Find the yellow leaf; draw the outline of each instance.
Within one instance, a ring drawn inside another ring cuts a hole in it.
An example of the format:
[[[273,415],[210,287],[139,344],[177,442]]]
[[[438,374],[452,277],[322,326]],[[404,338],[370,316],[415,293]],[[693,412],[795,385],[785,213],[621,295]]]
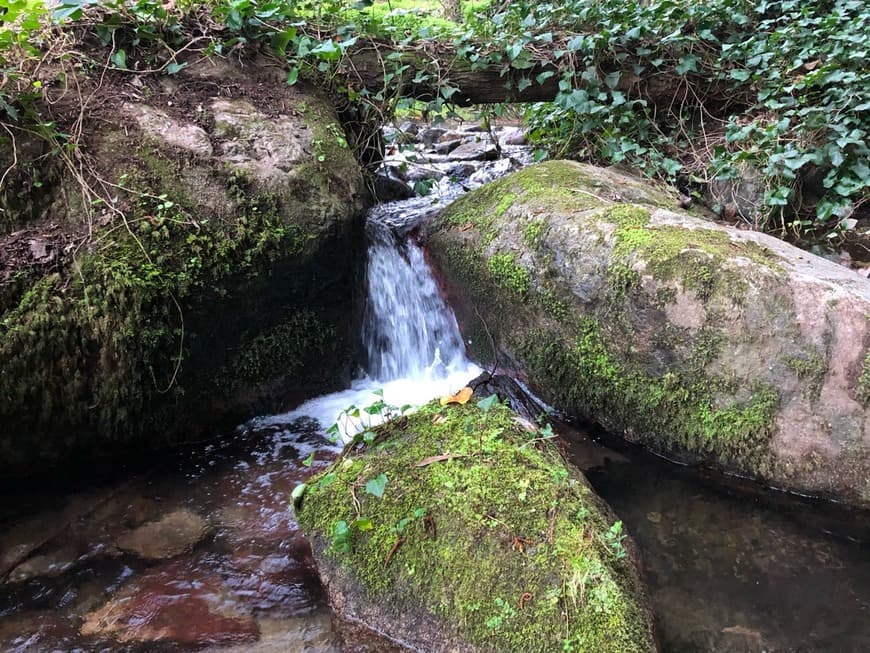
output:
[[[464,387],[453,396],[443,397],[439,400],[440,405],[444,406],[451,403],[466,404],[473,394],[473,390],[469,387]]]

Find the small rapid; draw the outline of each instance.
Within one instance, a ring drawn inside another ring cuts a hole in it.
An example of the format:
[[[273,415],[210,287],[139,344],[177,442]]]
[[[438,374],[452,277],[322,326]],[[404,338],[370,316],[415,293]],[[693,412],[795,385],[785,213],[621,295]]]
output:
[[[439,182],[428,196],[377,205],[367,214],[365,232],[368,240],[365,286],[366,296],[360,336],[364,354],[360,373],[347,389],[311,399],[287,413],[256,418],[248,425],[256,429],[291,424],[302,418],[315,419],[324,430],[336,423],[343,441],[349,439],[354,433],[379,423],[386,414],[361,412],[360,417],[349,417],[358,409],[381,402],[386,406],[412,410],[436,397],[455,393],[481,372],[481,368],[469,360],[454,314],[444,299],[421,246],[415,236],[421,226],[462,193],[506,174],[525,162],[525,151],[517,151],[512,157],[485,164],[461,184],[446,178]]]

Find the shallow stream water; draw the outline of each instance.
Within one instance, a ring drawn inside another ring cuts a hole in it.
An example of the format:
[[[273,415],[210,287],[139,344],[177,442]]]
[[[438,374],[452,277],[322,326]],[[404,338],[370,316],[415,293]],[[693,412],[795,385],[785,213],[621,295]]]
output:
[[[395,406],[414,405],[457,390],[480,371],[466,358],[454,317],[442,299],[420,246],[413,240],[414,227],[438,207],[430,197],[375,209],[369,227],[368,298],[362,338],[368,353],[366,372],[348,390],[312,400],[285,414],[259,417],[227,434],[125,480],[77,491],[0,495],[0,651],[164,651],[337,652],[390,651],[390,644],[334,621],[313,568],[309,549],[292,516],[289,497],[295,485],[330,462],[339,449],[325,438],[325,427],[338,419],[344,437],[380,417],[342,413],[350,405],[365,406],[380,398]],[[870,651],[870,521],[867,516],[771,495],[688,471],[633,450],[618,453],[597,444],[584,433],[571,432],[570,456],[624,521],[640,546],[664,651]],[[144,547],[130,543],[135,533],[167,519],[189,534],[186,542],[152,530]],[[443,186],[441,206],[458,190]]]

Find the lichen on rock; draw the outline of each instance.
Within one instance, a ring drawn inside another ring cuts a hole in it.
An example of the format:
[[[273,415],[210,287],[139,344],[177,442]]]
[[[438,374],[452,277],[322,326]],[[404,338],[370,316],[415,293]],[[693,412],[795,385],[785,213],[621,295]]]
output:
[[[350,445],[332,467],[309,481],[296,507],[297,520],[310,538],[318,568],[334,608],[343,616],[354,618],[418,651],[654,651],[652,622],[633,547],[616,520],[579,472],[567,465],[546,436],[526,430],[509,409],[497,403],[485,409],[476,404],[440,406],[433,402],[414,415],[401,417],[376,430],[371,444]]]

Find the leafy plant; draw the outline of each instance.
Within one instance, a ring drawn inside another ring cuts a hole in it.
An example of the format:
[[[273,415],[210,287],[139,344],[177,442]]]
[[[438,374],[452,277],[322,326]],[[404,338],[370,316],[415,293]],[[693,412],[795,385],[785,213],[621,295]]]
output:
[[[613,555],[618,559],[623,559],[628,555],[623,543],[627,536],[623,532],[623,523],[620,521],[616,521],[611,526],[604,534],[604,540]]]
[[[388,480],[387,476],[382,473],[376,477],[367,481],[365,484],[365,491],[379,499],[383,497]]]

